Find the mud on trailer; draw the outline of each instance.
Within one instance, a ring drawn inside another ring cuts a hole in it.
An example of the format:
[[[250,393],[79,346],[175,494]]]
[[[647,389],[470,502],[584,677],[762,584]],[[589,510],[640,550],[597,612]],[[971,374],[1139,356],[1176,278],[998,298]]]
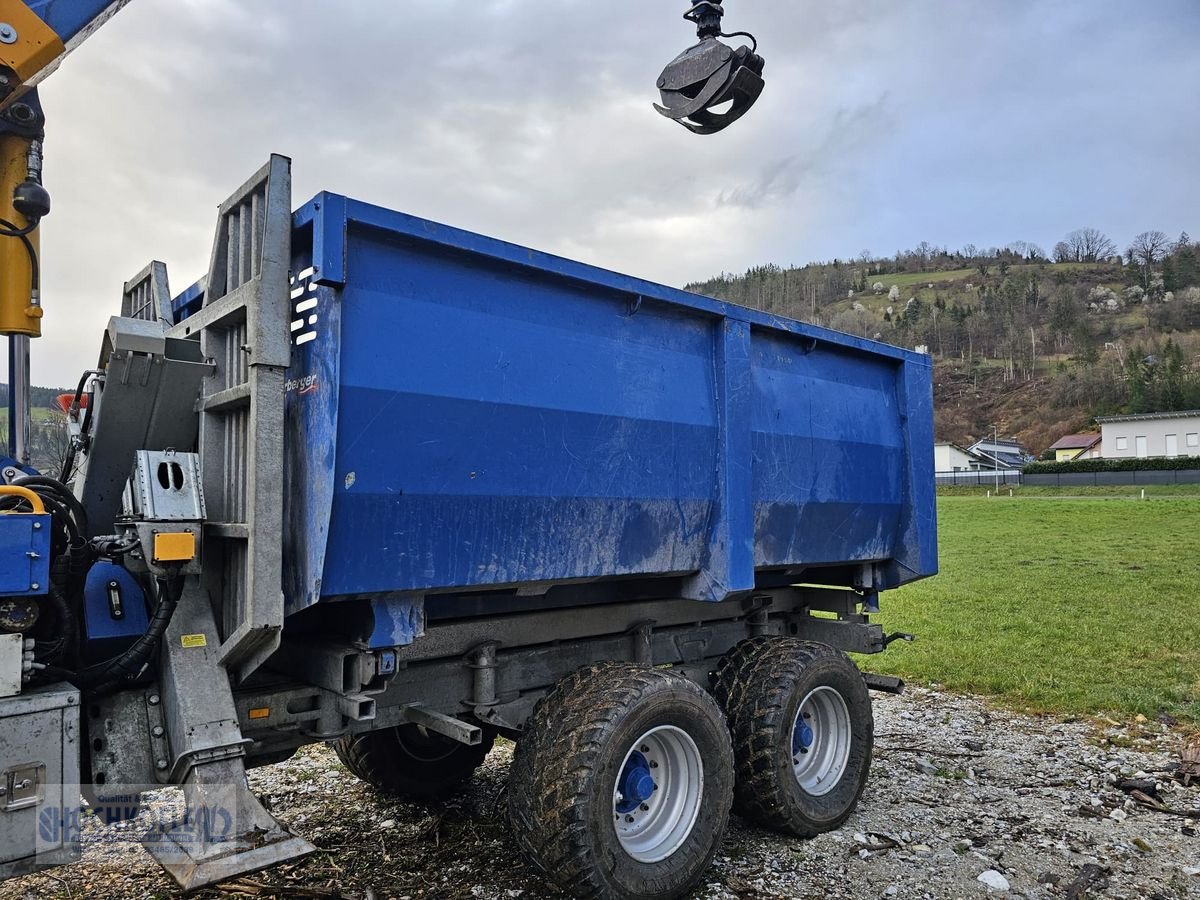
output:
[[[37,474],[11,461],[2,470],[0,642],[0,874],[12,876],[77,859],[79,793],[104,821],[135,817],[141,792],[171,784],[183,788],[187,820],[159,824],[145,846],[186,889],[301,856],[314,848],[274,819],[245,788],[244,769],[285,759],[306,743],[330,741],[350,771],[384,790],[425,798],[454,790],[481,762],[498,734],[517,739],[507,799],[516,840],[532,864],[578,897],[675,897],[697,882],[719,844],[730,808],[767,827],[806,837],[837,826],[851,813],[866,780],[873,736],[868,686],[898,690],[898,681],[862,675],[845,653],[878,653],[891,639],[869,620],[881,592],[936,572],[930,360],[913,353],[641,281],[326,193],[292,211],[289,160],[277,156],[221,206],[208,277],[175,296],[159,262],[131,280],[103,336],[100,359],[67,404],[72,454],[61,473]]]

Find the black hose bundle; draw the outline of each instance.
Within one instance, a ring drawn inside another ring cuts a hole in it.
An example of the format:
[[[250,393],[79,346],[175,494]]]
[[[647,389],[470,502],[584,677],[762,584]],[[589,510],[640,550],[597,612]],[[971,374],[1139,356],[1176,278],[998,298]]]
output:
[[[51,584],[42,604],[43,609],[51,611],[53,620],[52,639],[35,639],[35,662],[47,667],[60,667],[68,664],[74,655],[78,632],[77,622],[64,596],[55,585]],[[39,625],[44,630],[44,619],[39,618]]]
[[[80,408],[86,384],[90,378],[105,375],[104,369],[89,369],[84,372],[79,381],[71,404],[68,411],[69,416],[74,417]],[[59,478],[60,482],[67,483],[73,478],[77,445],[75,439],[69,442],[66,454],[62,462]],[[90,427],[95,400],[95,390],[88,394],[89,399],[77,439],[80,445],[86,450],[88,446]]]
[[[77,533],[86,538],[89,532],[89,525],[86,510],[70,489],[64,484],[56,479],[45,476],[36,476],[25,476],[14,479],[11,483],[16,486],[26,487],[35,490],[45,502],[48,493],[53,495],[58,506],[65,505],[73,515]]]

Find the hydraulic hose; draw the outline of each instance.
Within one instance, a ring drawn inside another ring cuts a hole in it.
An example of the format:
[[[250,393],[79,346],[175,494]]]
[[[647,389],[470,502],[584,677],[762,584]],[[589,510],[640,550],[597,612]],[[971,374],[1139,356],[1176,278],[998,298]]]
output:
[[[35,661],[51,667],[63,662],[65,658],[69,659],[76,640],[77,629],[75,620],[65,599],[58,589],[51,585],[43,601],[46,607],[53,611],[53,615],[57,619],[56,628],[58,635],[55,639],[47,641],[35,641]]]
[[[105,375],[104,370],[100,369],[89,369],[83,373],[78,383],[69,412],[76,414],[79,408],[85,387],[89,378]],[[76,446],[73,440],[69,445],[60,473],[59,480],[65,484],[72,478],[76,452]],[[81,441],[86,440],[94,402],[94,391],[89,396],[89,400],[83,421],[80,427],[79,437]]]
[[[158,579],[159,589],[159,602],[152,616],[145,633],[127,650],[113,659],[93,666],[79,673],[76,682],[78,686],[92,693],[103,693],[120,686],[122,682],[137,676],[158,647],[182,596],[184,578],[180,568],[176,567],[166,576]]]
[[[72,545],[83,544],[83,538],[70,511],[64,503],[60,501],[59,495],[55,494],[48,496],[40,491],[38,495],[47,511],[51,514],[55,522],[59,523],[66,529],[69,539],[68,543]],[[6,498],[1,508],[7,509],[27,501]]]
[[[15,479],[11,483],[15,485],[36,488],[41,487],[54,492],[70,509],[75,518],[79,533],[86,537],[89,532],[87,513],[81,502],[75,496],[64,484],[56,479],[41,475],[37,476],[25,476]]]

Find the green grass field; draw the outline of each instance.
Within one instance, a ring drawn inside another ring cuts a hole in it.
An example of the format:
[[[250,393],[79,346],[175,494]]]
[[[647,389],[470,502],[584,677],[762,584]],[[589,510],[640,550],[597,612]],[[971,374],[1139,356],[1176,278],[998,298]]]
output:
[[[36,424],[44,422],[53,418],[58,414],[47,408],[33,406],[30,411],[30,417],[32,422]],[[6,435],[7,430],[8,416],[8,409],[0,406],[0,427]]]
[[[884,285],[885,295],[892,285],[896,285],[902,289],[944,281],[965,280],[970,280],[973,275],[977,276],[977,270],[965,268],[964,269],[930,272],[900,273],[869,276],[867,280],[869,284],[880,283]]]
[[[884,654],[864,660],[865,667],[955,689],[989,695],[1022,709],[1073,714],[1108,713],[1123,717],[1164,713],[1193,722],[1200,721],[1200,624],[1196,596],[1200,581],[1200,494],[1142,502],[1103,496],[1063,499],[1021,491],[1028,499],[939,496],[940,575],[884,596],[879,621],[887,629],[916,633],[916,644],[894,643]]]

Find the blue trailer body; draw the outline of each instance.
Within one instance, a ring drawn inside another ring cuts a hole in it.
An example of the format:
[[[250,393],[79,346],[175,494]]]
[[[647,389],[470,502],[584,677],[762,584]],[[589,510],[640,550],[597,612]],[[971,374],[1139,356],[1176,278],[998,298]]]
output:
[[[428,595],[620,578],[674,577],[684,597],[714,602],[753,589],[767,578],[834,583],[869,564],[879,589],[936,573],[931,376],[929,357],[613,273],[326,193],[304,205],[293,218],[292,364],[288,379],[284,589],[289,614],[328,600],[365,597],[401,610],[409,599]],[[407,626],[390,618],[400,644]]]

